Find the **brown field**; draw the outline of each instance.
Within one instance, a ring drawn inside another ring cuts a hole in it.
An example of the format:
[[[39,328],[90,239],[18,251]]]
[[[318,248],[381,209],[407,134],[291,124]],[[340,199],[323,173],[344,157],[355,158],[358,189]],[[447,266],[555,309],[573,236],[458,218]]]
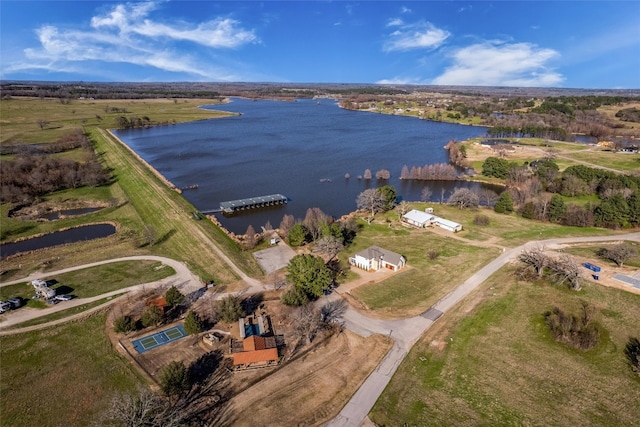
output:
[[[302,357],[292,362],[233,398],[222,421],[227,425],[240,426],[252,426],[256,425],[271,426],[313,426],[318,425],[337,415],[350,398],[391,347],[391,343],[388,338],[378,335],[363,338],[349,331],[345,330],[337,336],[333,336]]]

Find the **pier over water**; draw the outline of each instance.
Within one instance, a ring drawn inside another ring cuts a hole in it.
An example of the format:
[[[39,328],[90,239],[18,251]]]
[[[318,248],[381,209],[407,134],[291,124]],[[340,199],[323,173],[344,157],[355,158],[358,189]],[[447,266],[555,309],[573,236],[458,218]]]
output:
[[[281,194],[271,194],[273,195],[258,196],[250,198],[221,202],[219,210],[206,211],[201,213],[207,213],[222,212],[227,214],[231,214],[240,210],[260,208],[265,207],[284,204],[288,202],[288,198]]]

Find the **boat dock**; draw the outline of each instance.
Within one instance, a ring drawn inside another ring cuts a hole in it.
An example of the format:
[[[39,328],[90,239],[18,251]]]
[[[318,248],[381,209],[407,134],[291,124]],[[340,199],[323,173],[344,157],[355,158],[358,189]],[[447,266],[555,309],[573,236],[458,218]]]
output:
[[[203,212],[201,213],[208,213],[221,212],[229,214],[242,210],[259,208],[284,204],[288,202],[288,198],[281,194],[273,194],[271,195],[259,196],[250,198],[221,202],[219,210],[215,210]]]

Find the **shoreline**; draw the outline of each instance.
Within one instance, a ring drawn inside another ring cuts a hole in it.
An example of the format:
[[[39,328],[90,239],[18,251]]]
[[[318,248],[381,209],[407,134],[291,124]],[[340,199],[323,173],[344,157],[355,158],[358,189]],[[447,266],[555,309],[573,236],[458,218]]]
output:
[[[176,186],[171,182],[163,175],[149,163],[145,160],[129,146],[122,140],[114,134],[112,129],[106,129],[106,132],[125,148],[139,161],[159,179],[170,189],[177,192],[178,194],[182,194],[182,190]]]

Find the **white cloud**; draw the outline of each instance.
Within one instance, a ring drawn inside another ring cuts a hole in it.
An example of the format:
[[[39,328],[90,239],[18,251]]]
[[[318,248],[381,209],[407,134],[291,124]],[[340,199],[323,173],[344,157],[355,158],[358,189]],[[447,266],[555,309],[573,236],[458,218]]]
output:
[[[543,86],[555,86],[561,83],[564,79],[562,75],[556,72],[547,65],[551,61],[559,58],[559,53],[552,49],[541,48],[531,43],[515,43],[509,44],[492,41],[467,46],[456,51],[452,56],[454,64],[446,69],[443,74],[432,80],[432,84],[447,85],[513,86],[530,87]]]
[[[192,28],[186,26],[183,28],[156,23],[147,19],[130,30],[145,37],[156,38],[160,38],[164,37],[175,40],[194,42],[201,45],[216,48],[234,48],[246,44],[256,42],[257,38],[253,31],[248,31],[238,27],[239,22],[231,19],[216,19],[198,25]]]
[[[239,76],[208,64],[203,58],[212,52],[206,49],[231,49],[252,43],[259,43],[259,39],[252,30],[243,29],[238,21],[227,18],[220,18],[198,23],[181,22],[168,24],[154,21],[149,14],[156,9],[157,4],[152,2],[114,5],[107,13],[91,17],[91,30],[61,29],[52,25],[42,26],[35,31],[41,46],[23,50],[28,61],[11,65],[12,70],[47,69],[54,71],[73,69],[72,63],[78,65],[86,61],[96,61],[131,64],[150,67],[169,72],[182,73],[215,80],[238,79]],[[177,46],[175,42],[185,42],[192,43],[191,54],[178,53],[188,51],[182,46]]]
[[[402,19],[398,18],[394,18],[388,21],[390,22],[387,23],[387,27],[398,26],[402,26],[404,23]]]
[[[402,14],[408,14],[412,13],[412,10],[409,8],[405,6],[402,6],[401,11]]]
[[[397,25],[398,29],[391,33],[388,40],[383,44],[383,50],[387,52],[396,51],[405,51],[415,49],[434,49],[442,45],[446,39],[450,36],[450,32],[437,28],[430,23],[426,22],[422,22],[409,24],[405,24],[400,21]]]

